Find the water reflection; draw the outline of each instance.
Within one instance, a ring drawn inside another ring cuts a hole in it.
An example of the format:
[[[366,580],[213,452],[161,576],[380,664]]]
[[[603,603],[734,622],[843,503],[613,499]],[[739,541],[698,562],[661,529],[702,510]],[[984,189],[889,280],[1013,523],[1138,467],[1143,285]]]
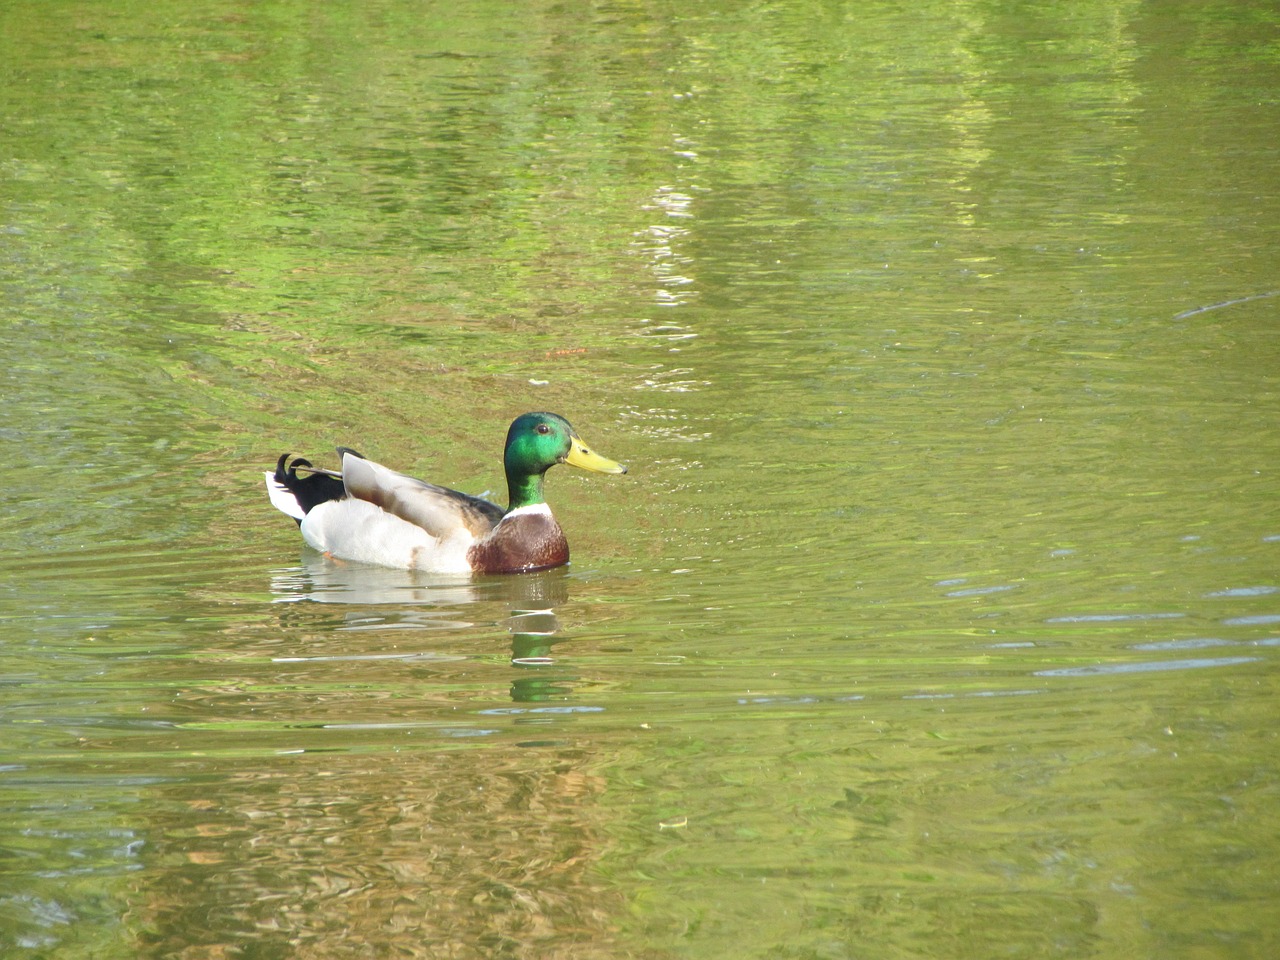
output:
[[[502,5],[335,4],[282,30],[273,3],[218,9],[74,2],[8,6],[0,47],[15,82],[0,85],[6,127],[0,331],[8,362],[0,435],[11,442],[2,607],[0,954],[117,957],[1113,956],[1276,955],[1275,666],[1280,622],[1274,480],[1277,372],[1273,254],[1276,236],[1273,4],[871,5],[680,5],[543,5],[517,22]],[[332,423],[433,460],[453,451],[458,481],[479,482],[463,426],[517,404],[615,410],[650,483],[566,498],[566,525],[593,530],[614,574],[446,581],[307,559],[268,576],[274,531],[235,465]]]
[[[568,573],[563,567],[516,576],[473,577],[423,573],[418,571],[398,570],[332,560],[314,551],[305,551],[300,566],[279,571],[272,577],[271,589],[278,603],[309,601],[351,605],[458,606],[483,602],[503,602],[519,607],[555,607],[568,599]],[[472,625],[459,621],[460,626]]]
[[[371,756],[356,752],[314,753],[257,761],[208,761],[188,779],[159,790],[153,800],[147,873],[139,878],[133,901],[149,955],[207,957],[234,955],[313,957],[348,955],[427,957],[447,955],[524,957],[572,955],[575,941],[601,945],[612,939],[609,919],[619,908],[616,895],[591,874],[608,847],[596,799],[604,788],[590,753],[573,744],[515,745],[477,750],[464,740],[446,750],[398,751]]]
[[[334,560],[307,550],[299,567],[279,571],[272,577],[271,588],[277,603],[313,602],[354,607],[342,614],[341,623],[330,626],[334,631],[459,630],[483,625],[491,604],[500,604],[510,610],[509,616],[489,621],[511,633],[511,663],[523,673],[511,682],[511,699],[516,702],[538,702],[570,695],[575,677],[559,671],[551,654],[562,626],[554,610],[569,600],[569,574],[563,567],[516,576],[471,577],[431,574],[374,567]],[[343,659],[442,659],[438,654],[398,651],[275,657],[275,662],[310,662]]]
[[[275,572],[270,580],[275,612],[293,633],[317,644],[271,658],[270,685],[283,691],[272,721],[283,730],[276,752],[191,753],[184,777],[155,787],[144,853],[147,869],[130,898],[145,930],[142,945],[150,955],[218,956],[241,951],[257,956],[335,956],[355,948],[376,956],[472,955],[521,957],[577,955],[580,943],[598,949],[615,935],[609,925],[621,906],[594,872],[609,846],[598,798],[604,787],[595,745],[566,728],[558,711],[603,709],[548,703],[571,694],[571,681],[551,653],[564,634],[556,610],[569,600],[571,578],[563,568],[515,577],[448,578],[335,562],[308,551],[298,566]],[[510,707],[501,707],[489,655],[461,652],[458,643],[404,652],[393,648],[409,634],[450,641],[488,629],[511,637]],[[280,724],[293,700],[323,700],[335,708]],[[248,730],[256,720],[225,703],[216,713],[222,722]],[[478,711],[469,684],[485,687]],[[368,661],[334,668],[332,660]]]
[[[642,253],[651,261],[651,269],[659,288],[654,292],[654,302],[659,306],[674,307],[683,305],[693,300],[695,279],[690,275],[694,259],[681,251],[681,246],[689,239],[690,229],[677,221],[692,218],[693,197],[669,185],[657,187],[646,209],[660,211],[668,218],[667,222],[650,225],[637,241]]]

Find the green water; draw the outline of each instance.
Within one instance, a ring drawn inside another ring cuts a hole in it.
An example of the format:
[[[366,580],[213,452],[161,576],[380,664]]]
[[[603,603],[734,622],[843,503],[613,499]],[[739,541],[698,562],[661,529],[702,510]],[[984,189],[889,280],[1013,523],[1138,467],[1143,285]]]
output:
[[[0,429],[7,465],[0,552],[0,954],[25,958],[342,958],[1271,958],[1280,953],[1280,485],[1280,13],[1268,2],[612,3],[43,2],[0,6]],[[524,577],[448,581],[336,564],[304,549],[293,524],[268,505],[260,475],[285,450],[326,461],[336,443],[467,492],[501,495],[500,444],[510,418],[529,408],[561,411],[596,449],[631,466],[625,478],[552,470],[546,490],[574,550],[570,568]]]

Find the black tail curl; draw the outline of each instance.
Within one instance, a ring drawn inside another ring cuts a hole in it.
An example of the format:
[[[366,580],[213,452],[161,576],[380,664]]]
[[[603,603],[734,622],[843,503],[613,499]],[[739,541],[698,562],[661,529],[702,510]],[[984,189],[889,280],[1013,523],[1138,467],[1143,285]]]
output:
[[[289,462],[290,454],[286,453],[279,458],[274,476],[275,481],[288,489],[294,496],[304,513],[308,513],[322,503],[347,497],[342,479],[323,473],[312,472],[307,476],[299,476],[297,470],[309,471],[312,467],[311,462],[301,457],[296,458]]]

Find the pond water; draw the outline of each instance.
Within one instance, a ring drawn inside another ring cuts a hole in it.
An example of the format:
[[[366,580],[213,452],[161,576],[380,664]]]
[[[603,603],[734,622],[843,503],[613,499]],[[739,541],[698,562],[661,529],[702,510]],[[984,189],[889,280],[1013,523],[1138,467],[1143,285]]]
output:
[[[1280,268],[1280,13],[1266,0],[1207,2],[625,3],[300,2],[188,4],[51,0],[0,10],[0,322],[7,479],[0,545],[0,952],[7,957],[1270,958],[1280,954]],[[329,464],[338,443],[430,480],[501,498],[500,441],[513,415],[555,409],[630,474],[609,478],[555,468],[546,489],[574,549],[570,567],[522,577],[446,579],[340,564],[311,552],[266,499],[260,474],[285,450]]]

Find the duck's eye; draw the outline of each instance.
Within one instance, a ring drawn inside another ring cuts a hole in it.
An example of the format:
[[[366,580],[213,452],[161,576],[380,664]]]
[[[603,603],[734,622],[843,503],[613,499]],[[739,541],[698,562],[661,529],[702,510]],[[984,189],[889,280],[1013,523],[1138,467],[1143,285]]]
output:
[[[550,433],[551,429],[549,425],[544,423],[537,424],[536,431],[540,434],[545,435]]]

